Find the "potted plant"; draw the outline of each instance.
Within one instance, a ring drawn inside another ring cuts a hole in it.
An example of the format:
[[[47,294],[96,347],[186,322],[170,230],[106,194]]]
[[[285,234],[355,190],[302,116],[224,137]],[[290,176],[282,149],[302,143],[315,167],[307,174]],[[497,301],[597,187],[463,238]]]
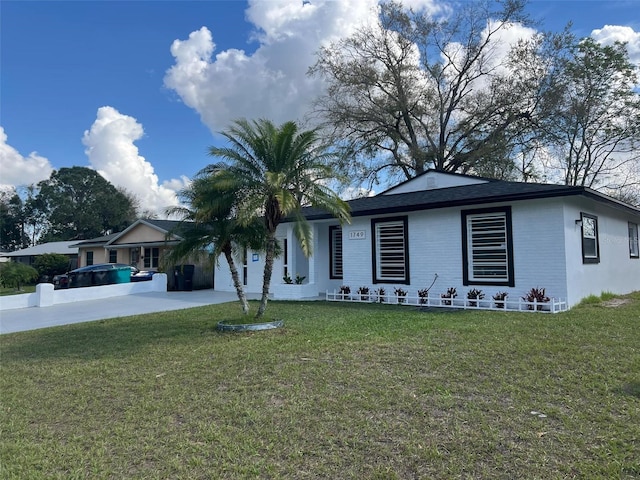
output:
[[[298,274],[297,273],[294,281],[296,285],[301,285],[306,278],[306,276],[301,276]]]
[[[421,289],[417,292],[419,299],[419,303],[422,304],[426,304],[428,301],[429,289],[424,288],[426,289]]]
[[[456,288],[452,287],[449,287],[446,293],[441,294],[442,304],[445,305],[452,305],[452,299],[457,297],[457,293]]]
[[[484,299],[485,295],[480,289],[476,289],[474,288],[467,292],[467,299],[469,299],[469,305],[473,307],[479,306],[478,305],[478,300],[480,300]]]
[[[340,293],[342,299],[346,299],[350,298],[350,293],[351,291],[349,286],[343,285],[339,287],[339,295]]]
[[[545,288],[537,288],[533,287],[525,296],[521,297],[524,301],[528,302],[527,307],[530,311],[535,309],[539,311],[547,307],[546,303],[547,304],[551,299],[546,295]]]
[[[404,303],[406,299],[407,291],[399,287],[394,289],[394,292],[397,298],[397,302],[400,303]]]
[[[505,308],[506,300],[508,293],[503,291],[500,291],[493,295],[494,304],[496,308]]]
[[[377,297],[377,301],[380,303],[384,303],[386,299],[386,292],[384,288],[381,287],[374,292]]]
[[[363,286],[358,288],[357,292],[360,296],[361,301],[368,301],[369,299],[369,295],[370,291],[369,287]]]

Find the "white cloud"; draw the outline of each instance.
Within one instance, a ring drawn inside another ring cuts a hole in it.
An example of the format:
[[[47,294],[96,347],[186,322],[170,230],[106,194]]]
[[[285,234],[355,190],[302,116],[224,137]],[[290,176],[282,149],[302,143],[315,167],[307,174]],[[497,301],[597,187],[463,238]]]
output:
[[[255,52],[248,54],[244,50],[230,49],[215,54],[215,45],[212,33],[205,27],[191,33],[187,40],[175,40],[170,48],[176,62],[166,73],[164,81],[166,86],[176,92],[184,103],[198,112],[203,122],[214,132],[222,130],[232,121],[238,118],[268,118],[278,123],[289,120],[301,120],[309,110],[310,103],[322,89],[321,80],[307,76],[307,70],[315,61],[315,52],[323,45],[351,33],[359,26],[374,21],[377,10],[377,0],[318,0],[311,3],[298,0],[276,0],[270,1],[250,0],[245,18],[255,26],[254,38],[260,43]]]
[[[627,50],[629,54],[630,61],[639,67],[640,67],[640,32],[633,31],[632,27],[612,25],[606,25],[601,29],[592,30],[591,37],[603,45],[611,45],[616,41],[627,43]]]
[[[85,131],[82,139],[90,164],[106,179],[116,186],[121,187],[134,194],[140,201],[141,209],[157,212],[159,216],[164,216],[163,212],[166,207],[177,205],[176,191],[186,185],[188,178],[177,179],[173,179],[160,185],[152,165],[139,154],[138,147],[133,143],[143,137],[144,132],[143,127],[135,118],[122,114],[112,107],[105,106],[98,109],[96,119],[90,130]]]
[[[10,146],[7,142],[8,137],[5,132],[3,127],[0,127],[0,183],[2,187],[28,185],[33,184],[48,178],[52,172],[53,168],[48,159],[39,155],[35,152],[31,152],[27,157],[23,157],[14,147]]]
[[[243,50],[230,49],[216,53],[216,47],[212,33],[206,26],[190,33],[187,40],[175,40],[170,47],[175,63],[166,73],[164,80],[165,86],[176,92],[185,104],[197,111],[203,122],[215,133],[226,128],[236,118],[269,118],[277,123],[289,120],[302,120],[310,110],[310,104],[318,95],[323,87],[321,80],[307,76],[308,68],[316,62],[315,54],[320,47],[352,33],[361,26],[374,24],[379,10],[378,0],[315,0],[311,2],[296,0],[250,0],[245,17],[255,28],[252,38],[259,44],[255,52],[248,54]],[[531,36],[534,31],[517,25],[513,25],[499,34],[495,55],[501,59],[510,44],[519,38]],[[445,12],[444,5],[436,0],[403,0],[403,5],[432,14]]]

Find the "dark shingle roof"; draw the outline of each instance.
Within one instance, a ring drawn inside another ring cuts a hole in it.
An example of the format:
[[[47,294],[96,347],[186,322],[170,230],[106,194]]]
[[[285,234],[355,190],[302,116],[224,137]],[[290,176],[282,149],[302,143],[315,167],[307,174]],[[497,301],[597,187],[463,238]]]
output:
[[[582,195],[611,205],[635,214],[640,214],[640,210],[595,191],[586,187],[501,181],[493,181],[485,183],[437,189],[432,189],[396,194],[388,194],[356,199],[348,201],[352,217],[397,213],[451,207],[470,206],[480,204]],[[303,213],[308,220],[332,218],[330,214],[316,208],[304,208]]]

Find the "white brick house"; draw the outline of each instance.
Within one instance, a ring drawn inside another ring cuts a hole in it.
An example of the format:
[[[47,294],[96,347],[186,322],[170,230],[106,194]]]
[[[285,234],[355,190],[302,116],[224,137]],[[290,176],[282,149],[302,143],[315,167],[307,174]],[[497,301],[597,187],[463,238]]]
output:
[[[314,253],[309,259],[302,255],[289,223],[280,224],[277,234],[284,254],[275,261],[271,292],[275,298],[294,298],[317,297],[347,284],[354,293],[359,287],[384,288],[389,292],[400,286],[411,295],[435,282],[431,291],[438,294],[454,286],[462,297],[471,288],[482,289],[488,298],[499,291],[507,292],[511,298],[519,298],[533,287],[545,288],[548,296],[564,299],[569,307],[591,294],[599,295],[604,291],[622,294],[640,289],[640,261],[638,249],[638,226],[640,222],[640,210],[585,187],[508,182],[433,171],[429,171],[373,197],[351,200],[352,224],[341,226],[329,214],[312,209],[305,209],[305,215],[313,225]],[[248,252],[240,262],[247,292],[261,292],[263,255]],[[228,269],[222,262],[215,273],[215,289],[234,291]],[[295,280],[296,274],[305,278],[301,285],[285,285],[283,279],[286,275]]]

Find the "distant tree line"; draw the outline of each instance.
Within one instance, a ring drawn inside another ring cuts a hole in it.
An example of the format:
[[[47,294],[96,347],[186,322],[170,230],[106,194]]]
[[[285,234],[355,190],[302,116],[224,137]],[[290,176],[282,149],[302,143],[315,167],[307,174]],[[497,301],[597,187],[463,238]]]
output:
[[[114,186],[94,170],[83,167],[69,167],[54,171],[48,179],[19,191],[13,190],[0,193],[0,247],[9,251],[15,250],[39,243],[54,241],[79,240],[93,238],[124,229],[137,218],[138,204],[133,195]]]

